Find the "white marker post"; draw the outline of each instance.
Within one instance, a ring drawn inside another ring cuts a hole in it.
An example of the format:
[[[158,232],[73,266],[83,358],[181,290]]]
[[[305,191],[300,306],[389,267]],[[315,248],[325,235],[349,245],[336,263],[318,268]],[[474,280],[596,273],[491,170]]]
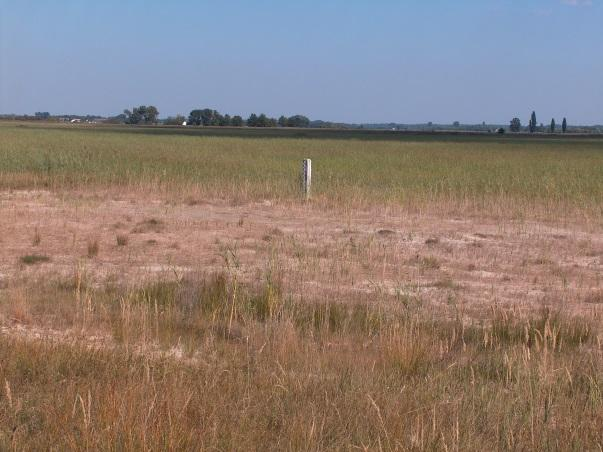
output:
[[[302,187],[304,195],[306,200],[310,200],[311,192],[312,168],[312,163],[310,159],[304,159],[303,162],[302,183]]]

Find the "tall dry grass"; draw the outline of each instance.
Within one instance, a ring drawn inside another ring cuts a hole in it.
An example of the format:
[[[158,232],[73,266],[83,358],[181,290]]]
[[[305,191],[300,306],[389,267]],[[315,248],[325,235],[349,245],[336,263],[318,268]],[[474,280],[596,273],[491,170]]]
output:
[[[573,318],[548,310],[526,318],[507,310],[495,310],[489,321],[468,323],[460,318],[434,318],[416,306],[367,299],[348,304],[300,303],[282,293],[277,278],[266,277],[250,285],[241,285],[231,273],[168,282],[160,281],[132,290],[89,288],[83,275],[20,295],[30,333],[19,330],[0,336],[0,449],[108,449],[333,450],[337,449],[540,450],[561,449],[596,450],[602,447],[600,427],[603,417],[603,360],[596,319]]]

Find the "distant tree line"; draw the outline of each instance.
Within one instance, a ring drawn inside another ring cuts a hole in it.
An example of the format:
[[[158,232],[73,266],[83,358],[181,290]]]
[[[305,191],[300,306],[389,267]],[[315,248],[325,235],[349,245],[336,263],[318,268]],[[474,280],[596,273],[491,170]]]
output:
[[[142,105],[128,110],[124,110],[122,114],[106,118],[98,115],[72,115],[68,114],[56,115],[43,111],[36,112],[32,115],[22,114],[0,114],[0,120],[41,121],[67,122],[72,121],[92,123],[101,122],[113,124],[149,124],[182,125],[248,127],[332,128],[343,129],[352,129],[414,131],[445,131],[450,130],[450,125],[429,123],[413,124],[381,123],[362,124],[340,123],[327,121],[311,120],[302,115],[296,115],[289,117],[282,115],[277,119],[269,117],[265,114],[251,114],[246,120],[239,115],[231,116],[227,114],[223,115],[215,109],[196,109],[190,112],[189,116],[178,115],[160,120],[158,109],[152,105],[147,106]],[[558,133],[559,125],[553,117],[547,127],[537,121],[536,112],[532,111],[527,126],[523,127],[520,119],[516,117],[511,120],[508,128],[511,132],[518,133],[523,131],[532,133],[541,132]],[[465,124],[455,121],[452,125],[456,130],[474,131],[506,130],[499,125],[482,123],[478,124]],[[570,127],[572,133],[603,133],[603,125],[587,126],[574,126]],[[567,133],[569,126],[565,116],[561,123],[560,132]]]
[[[281,116],[278,120],[270,117],[263,113],[259,114],[253,113],[245,120],[240,115],[230,116],[228,113],[223,115],[216,110],[207,108],[205,109],[196,109],[191,111],[188,118],[187,125],[206,126],[221,126],[240,127],[244,126],[253,127],[310,127],[311,121],[306,117],[301,115],[297,115],[289,117]]]
[[[196,109],[191,111],[188,118],[188,125],[205,126],[230,126],[239,127],[244,124],[242,117],[237,115],[232,117],[228,114],[223,115],[216,110],[205,108],[207,109]]]
[[[128,124],[156,124],[158,120],[159,111],[156,107],[152,106],[143,106],[135,107],[131,110],[126,109],[123,113],[125,120],[124,122]]]
[[[538,125],[537,120],[536,113],[537,112],[533,111],[530,117],[530,119],[527,127],[527,131],[531,133],[542,132],[545,130],[543,124]],[[522,127],[521,122],[519,118],[513,118],[510,123],[510,131],[516,133],[521,132]],[[552,118],[548,130],[551,133],[555,133],[557,125],[555,120],[556,119]],[[563,133],[567,133],[567,120],[564,116],[561,128]]]

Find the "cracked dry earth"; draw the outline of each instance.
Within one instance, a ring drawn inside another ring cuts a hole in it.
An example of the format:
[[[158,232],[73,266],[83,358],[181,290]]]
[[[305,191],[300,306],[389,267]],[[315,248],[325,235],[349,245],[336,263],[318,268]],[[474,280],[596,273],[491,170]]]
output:
[[[603,232],[600,223],[559,224],[480,218],[461,218],[430,213],[421,214],[390,210],[334,212],[309,205],[273,205],[267,202],[235,206],[217,202],[172,203],[148,198],[140,194],[53,193],[44,191],[13,191],[0,193],[0,302],[6,302],[12,289],[53,279],[72,277],[79,267],[94,285],[108,284],[134,286],[159,278],[181,278],[190,272],[209,274],[235,268],[243,281],[260,281],[268,271],[277,274],[286,293],[309,300],[345,301],[378,299],[422,304],[438,313],[462,308],[463,315],[483,319],[494,305],[532,311],[546,305],[579,314],[596,313],[603,302]],[[26,255],[47,256],[47,261],[27,264],[22,261]]]

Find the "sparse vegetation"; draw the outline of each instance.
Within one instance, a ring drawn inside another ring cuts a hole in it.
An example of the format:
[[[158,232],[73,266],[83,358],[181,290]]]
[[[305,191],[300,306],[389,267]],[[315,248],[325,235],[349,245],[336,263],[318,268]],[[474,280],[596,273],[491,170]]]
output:
[[[96,307],[85,317],[86,308],[57,295],[55,303],[40,304],[39,317],[58,302],[72,307],[64,311],[73,326],[104,331],[102,346],[74,338],[44,342],[0,336],[0,380],[4,382],[0,407],[0,448],[40,449],[50,444],[62,449],[117,447],[123,450],[166,448],[272,449],[352,449],[358,447],[373,449],[539,449],[548,444],[588,450],[597,447],[603,415],[601,349],[588,320],[567,317],[547,310],[533,317],[519,317],[510,311],[495,311],[492,323],[468,325],[459,320],[435,320],[408,305],[340,304],[302,304],[288,299],[270,280],[255,289],[241,286],[222,274],[206,280],[156,283],[128,293],[88,292],[89,305]]]
[[[142,221],[135,226],[131,233],[159,233],[163,232],[164,228],[164,223],[160,220],[153,218]]]
[[[88,258],[93,258],[97,256],[99,251],[99,245],[98,240],[94,239],[93,240],[89,240],[87,244],[87,254]]]
[[[585,303],[594,304],[603,304],[603,290],[596,290],[598,291],[593,291],[589,293],[585,296],[583,300]]]
[[[420,266],[422,269],[431,270],[435,270],[440,269],[441,265],[437,258],[433,256],[424,256],[422,257],[418,257],[418,262]]]
[[[36,227],[34,231],[34,235],[32,241],[32,246],[36,247],[40,245],[41,241],[41,236],[37,227]]]
[[[36,254],[30,254],[32,255],[28,255],[22,256],[20,260],[23,264],[28,265],[34,265],[40,263],[45,263],[50,261],[50,258],[48,256]]]

